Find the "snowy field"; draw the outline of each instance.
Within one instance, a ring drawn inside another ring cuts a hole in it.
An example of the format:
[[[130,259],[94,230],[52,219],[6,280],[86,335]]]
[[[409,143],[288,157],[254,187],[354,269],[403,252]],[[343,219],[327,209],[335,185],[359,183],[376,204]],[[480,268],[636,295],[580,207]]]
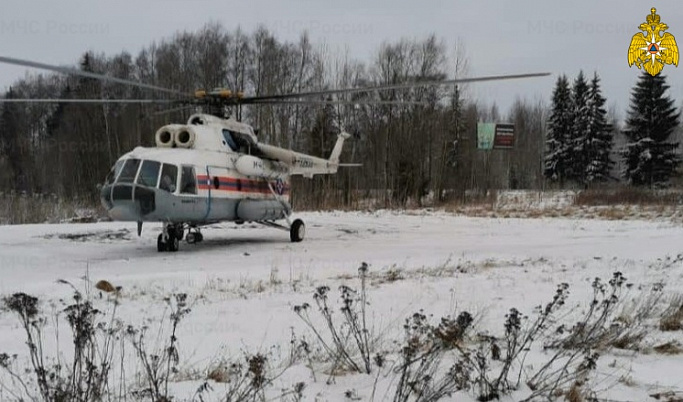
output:
[[[379,340],[374,351],[384,353],[395,362],[405,319],[421,310],[437,323],[439,318],[468,311],[476,318],[470,340],[480,333],[502,338],[505,315],[513,307],[533,318],[534,307],[551,300],[559,283],[569,283],[570,291],[565,317],[568,323],[587,309],[592,295],[591,283],[597,276],[607,282],[617,270],[628,279],[622,295],[624,315],[628,313],[627,301],[645,298],[652,288],[663,285],[664,300],[683,293],[683,263],[676,257],[683,252],[683,225],[666,220],[607,221],[574,219],[509,219],[473,218],[432,211],[397,212],[381,211],[373,213],[345,212],[299,214],[307,224],[307,238],[301,243],[289,243],[288,233],[256,225],[219,224],[203,229],[205,242],[193,246],[183,242],[178,253],[158,253],[155,245],[159,227],[145,226],[141,239],[136,236],[134,224],[111,223],[5,226],[0,232],[0,294],[6,296],[18,291],[38,296],[47,315],[72,293],[69,287],[56,281],[65,279],[81,290],[90,288],[96,304],[106,311],[111,303],[91,286],[102,278],[122,288],[116,315],[124,324],[168,327],[166,298],[175,293],[188,293],[192,311],[178,326],[180,372],[175,378],[176,400],[191,400],[195,390],[220,361],[239,360],[244,353],[264,352],[273,371],[285,368],[292,333],[319,349],[309,329],[293,311],[293,306],[314,302],[312,295],[318,285],[331,287],[331,303],[337,310],[338,286],[345,284],[358,289],[358,267],[365,261],[369,266],[368,325]],[[654,348],[660,344],[680,345],[683,331],[659,331],[656,318],[647,322],[647,335],[635,348],[603,350],[590,385],[600,399],[639,401],[683,391],[683,355],[658,353]],[[375,369],[371,375],[346,373],[330,379],[327,361],[321,358],[308,363],[296,362],[274,381],[270,393],[304,381],[303,400],[393,400],[396,380],[388,369]],[[0,311],[0,353],[26,355],[25,337],[14,314]],[[543,350],[536,344],[521,370],[531,373],[550,352]],[[530,394],[524,384],[503,400],[520,400]],[[219,400],[224,385],[215,383],[205,400]],[[458,392],[456,400],[476,400],[476,390]],[[56,353],[53,337],[47,335],[48,355]],[[68,328],[62,327],[61,342],[68,342]],[[46,334],[53,334],[53,324],[48,320]]]

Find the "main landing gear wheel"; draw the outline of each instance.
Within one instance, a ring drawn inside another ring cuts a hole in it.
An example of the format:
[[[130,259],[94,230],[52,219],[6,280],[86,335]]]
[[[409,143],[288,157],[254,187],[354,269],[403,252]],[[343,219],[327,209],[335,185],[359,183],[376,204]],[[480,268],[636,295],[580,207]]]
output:
[[[300,242],[304,239],[305,233],[305,227],[304,222],[300,219],[296,219],[292,224],[290,228],[290,238],[291,242]]]

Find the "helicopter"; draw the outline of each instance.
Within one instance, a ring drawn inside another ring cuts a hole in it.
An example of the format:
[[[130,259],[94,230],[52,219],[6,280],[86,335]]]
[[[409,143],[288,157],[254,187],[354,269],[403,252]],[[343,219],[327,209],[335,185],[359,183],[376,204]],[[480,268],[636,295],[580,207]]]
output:
[[[259,140],[253,127],[236,119],[228,113],[229,108],[243,105],[317,103],[357,104],[362,103],[382,104],[411,103],[402,101],[369,101],[347,102],[330,99],[330,95],[350,94],[433,86],[528,78],[546,76],[551,73],[534,73],[439,80],[282,94],[249,96],[222,88],[186,93],[167,88],[71,68],[0,56],[0,62],[138,87],[161,93],[174,95],[177,99],[0,99],[0,102],[105,103],[159,103],[201,109],[182,124],[170,124],[160,127],[155,134],[155,147],[138,147],[120,156],[99,188],[101,202],[111,220],[137,222],[137,232],[140,237],[144,222],[162,222],[162,229],[157,238],[157,252],[176,252],[183,237],[189,245],[203,241],[202,226],[224,221],[238,223],[253,222],[288,231],[291,242],[302,242],[307,231],[301,218],[292,220],[290,177],[299,175],[309,179],[316,175],[335,174],[339,167],[361,165],[339,163],[343,145],[352,135],[342,129],[328,158],[319,157],[264,143]]]

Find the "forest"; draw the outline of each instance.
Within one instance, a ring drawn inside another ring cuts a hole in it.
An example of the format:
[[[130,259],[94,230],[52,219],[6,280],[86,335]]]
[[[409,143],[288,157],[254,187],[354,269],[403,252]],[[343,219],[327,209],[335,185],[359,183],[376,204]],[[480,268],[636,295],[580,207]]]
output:
[[[564,187],[587,187],[599,182],[619,182],[622,156],[615,147],[628,139],[616,138],[620,128],[613,113],[605,111],[605,98],[595,107],[604,124],[600,125],[606,149],[602,154],[604,175],[558,175],[547,155],[567,155],[576,145],[576,127],[558,127],[555,112],[582,113],[587,106],[558,106],[556,97],[539,100],[517,99],[507,115],[500,115],[494,99],[473,99],[467,88],[450,85],[347,95],[337,98],[360,103],[324,105],[316,104],[242,106],[238,117],[258,129],[260,141],[316,155],[328,156],[341,127],[355,135],[342,156],[343,162],[362,163],[361,168],[347,168],[332,177],[294,180],[293,204],[296,208],[357,207],[369,199],[381,206],[401,206],[464,199],[473,194],[485,194],[492,189],[540,189]],[[191,93],[199,89],[225,88],[251,95],[276,94],[462,77],[468,74],[468,60],[464,44],[448,47],[445,40],[434,35],[419,39],[402,39],[383,43],[368,62],[354,60],[346,53],[331,52],[325,44],[313,44],[305,31],[296,42],[281,41],[264,26],[248,33],[239,28],[231,30],[219,23],[210,23],[197,32],[181,32],[145,47],[136,55],[124,52],[112,55],[86,51],[78,62],[80,69]],[[155,104],[3,103],[0,115],[0,188],[3,193],[76,200],[97,205],[97,187],[118,157],[137,146],[153,146],[155,130],[167,123],[184,122],[194,109],[167,110]],[[164,98],[164,94],[87,78],[32,72],[19,80],[4,94],[4,98],[117,98],[121,99]],[[508,122],[516,125],[515,149],[478,150],[477,122]],[[408,101],[404,104],[363,104],[363,100]],[[571,90],[558,80],[567,93],[566,103],[573,100]],[[675,173],[676,161],[665,180]],[[600,85],[596,72],[592,85]],[[630,142],[639,141],[637,132]]]

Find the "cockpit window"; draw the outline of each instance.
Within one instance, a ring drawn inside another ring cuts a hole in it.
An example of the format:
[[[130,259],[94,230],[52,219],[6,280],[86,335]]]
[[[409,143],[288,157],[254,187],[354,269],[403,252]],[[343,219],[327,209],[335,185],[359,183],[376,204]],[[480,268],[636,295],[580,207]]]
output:
[[[176,191],[177,176],[178,170],[177,166],[164,163],[162,169],[161,180],[159,184],[159,189],[167,191],[172,193]]]
[[[237,152],[238,146],[236,142],[231,131],[227,129],[223,129],[222,131],[225,142],[230,148],[232,150]]]
[[[122,169],[117,181],[119,183],[133,183],[139,167],[140,163],[140,159],[127,159]]]
[[[182,166],[181,175],[181,183],[180,192],[186,194],[197,194],[197,187],[194,168],[191,166]]]
[[[125,161],[121,160],[120,160],[116,162],[116,163],[112,168],[108,174],[105,180],[105,184],[110,184],[114,183],[115,180],[119,173],[120,173]]]
[[[145,160],[142,164],[136,183],[143,186],[156,187],[157,185],[159,173],[161,166],[160,162]]]

